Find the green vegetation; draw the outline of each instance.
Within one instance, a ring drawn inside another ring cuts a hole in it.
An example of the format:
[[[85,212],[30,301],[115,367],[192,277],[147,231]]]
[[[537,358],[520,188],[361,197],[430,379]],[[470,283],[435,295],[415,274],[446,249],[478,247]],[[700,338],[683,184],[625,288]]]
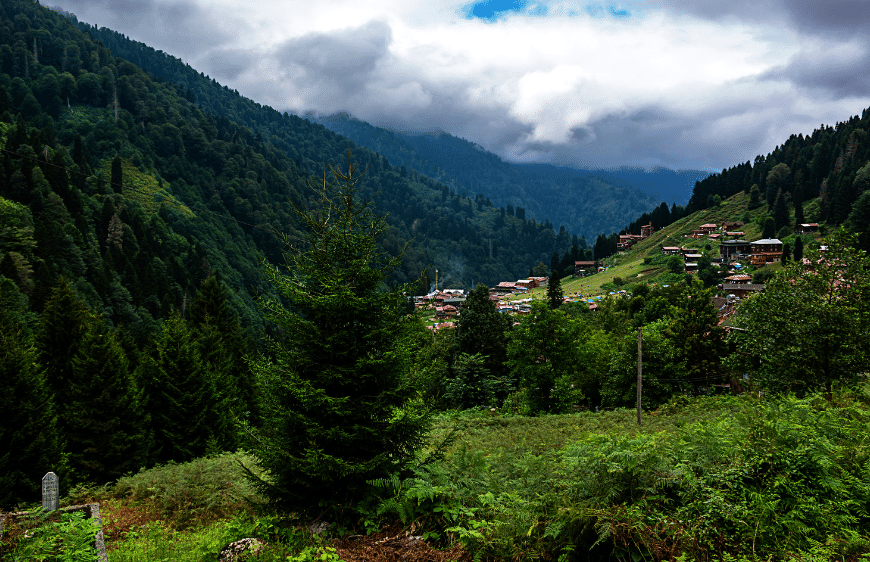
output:
[[[630,231],[652,221],[657,231],[623,255],[614,255],[616,235],[599,235],[593,249],[567,231],[529,217],[527,207],[495,208],[485,196],[469,197],[345,140],[314,124],[254,104],[199,75],[197,89],[157,80],[82,33],[65,18],[26,0],[8,0],[0,11],[0,334],[0,501],[5,509],[35,501],[46,466],[59,475],[69,501],[103,501],[113,560],[211,560],[223,544],[247,534],[268,541],[262,559],[338,559],[346,544],[310,534],[311,521],[327,522],[335,534],[386,533],[398,520],[431,545],[458,549],[455,558],[502,559],[738,560],[855,559],[869,550],[867,453],[870,266],[860,238],[843,231],[824,239],[835,224],[863,228],[870,169],[869,116],[786,143],[793,148],[699,181],[688,210],[662,205],[628,226]],[[711,298],[722,271],[712,265],[716,242],[685,237],[701,224],[740,220],[748,239],[775,233],[810,261],[811,269],[789,260],[753,271],[770,289],[739,307],[727,338]],[[434,263],[449,285],[473,287],[453,330],[426,333],[403,297],[430,289],[426,268]],[[518,319],[499,313],[484,283],[548,273],[553,281]],[[44,541],[4,543],[5,554],[63,556],[48,525]],[[701,253],[695,277],[659,248],[686,244]],[[560,278],[579,257],[600,259],[606,271],[571,282]],[[561,294],[617,291],[590,309],[583,303],[562,303]],[[638,335],[642,346],[642,426],[632,420],[637,391]],[[792,234],[798,218],[826,221],[818,237]],[[314,193],[307,190],[317,165],[324,167]],[[350,154],[346,169],[324,168]],[[440,416],[427,435],[431,414]]]
[[[341,518],[369,493],[367,482],[403,469],[413,458],[427,429],[429,413],[417,398],[407,371],[410,365],[411,331],[420,327],[406,312],[401,288],[382,292],[381,285],[402,256],[385,256],[376,245],[387,223],[357,198],[358,174],[349,150],[347,165],[342,171],[332,168],[338,186],[324,182],[315,188],[322,206],[311,214],[299,209],[307,226],[307,235],[286,258],[287,273],[270,269],[269,275],[283,299],[263,302],[269,318],[280,328],[280,335],[269,341],[270,358],[262,357],[253,366],[260,386],[263,422],[247,441],[269,478],[256,478],[256,484],[275,508],[316,517]]]

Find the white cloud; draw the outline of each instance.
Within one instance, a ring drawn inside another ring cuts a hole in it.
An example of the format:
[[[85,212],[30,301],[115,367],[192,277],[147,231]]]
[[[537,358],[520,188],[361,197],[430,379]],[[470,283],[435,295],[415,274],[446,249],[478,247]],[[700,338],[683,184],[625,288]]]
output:
[[[527,2],[524,13],[505,13],[492,22],[468,18],[470,3],[439,0],[416,4],[395,0],[309,2],[268,0],[242,4],[235,0],[205,2],[110,0],[55,0],[84,20],[105,25],[181,57],[198,69],[262,103],[298,113],[347,111],[376,125],[419,130],[440,129],[467,138],[508,158],[603,166],[632,164],[721,169],[768,151],[795,132],[808,133],[822,122],[842,120],[870,105],[870,45],[864,33],[869,16],[865,1],[837,0],[821,11],[816,0],[636,0],[632,3],[582,2]]]

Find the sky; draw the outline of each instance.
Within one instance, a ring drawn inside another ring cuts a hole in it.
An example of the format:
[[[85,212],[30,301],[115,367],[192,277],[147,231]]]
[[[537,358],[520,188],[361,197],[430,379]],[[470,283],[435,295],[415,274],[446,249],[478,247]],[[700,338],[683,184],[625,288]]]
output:
[[[76,14],[81,21],[110,28],[184,60],[194,68],[262,104],[295,114],[344,112],[375,125],[401,131],[444,131],[476,143],[512,162],[540,162],[587,168],[634,166],[717,171],[768,153],[793,135],[847,120],[870,105],[870,0],[661,0],[599,1],[497,0],[473,2],[442,0],[341,0],[316,2],[291,0],[42,0]]]

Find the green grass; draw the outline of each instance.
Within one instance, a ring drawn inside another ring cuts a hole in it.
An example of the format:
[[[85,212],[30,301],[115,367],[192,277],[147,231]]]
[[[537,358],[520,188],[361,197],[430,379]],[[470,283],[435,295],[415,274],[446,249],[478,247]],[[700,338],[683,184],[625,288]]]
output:
[[[128,159],[122,159],[123,193],[124,197],[138,202],[147,212],[153,214],[158,212],[161,205],[167,204],[188,218],[195,216],[192,210],[171,194],[168,185],[162,185],[153,175],[142,172]],[[104,160],[101,169],[104,177],[108,180],[111,176],[111,160]]]

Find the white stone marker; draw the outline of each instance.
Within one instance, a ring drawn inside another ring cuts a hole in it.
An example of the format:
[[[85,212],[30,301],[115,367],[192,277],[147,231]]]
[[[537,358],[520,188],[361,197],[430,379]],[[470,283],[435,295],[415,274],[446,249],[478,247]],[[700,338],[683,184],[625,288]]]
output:
[[[49,472],[42,478],[42,507],[47,511],[53,511],[59,509],[58,479],[54,472]]]

